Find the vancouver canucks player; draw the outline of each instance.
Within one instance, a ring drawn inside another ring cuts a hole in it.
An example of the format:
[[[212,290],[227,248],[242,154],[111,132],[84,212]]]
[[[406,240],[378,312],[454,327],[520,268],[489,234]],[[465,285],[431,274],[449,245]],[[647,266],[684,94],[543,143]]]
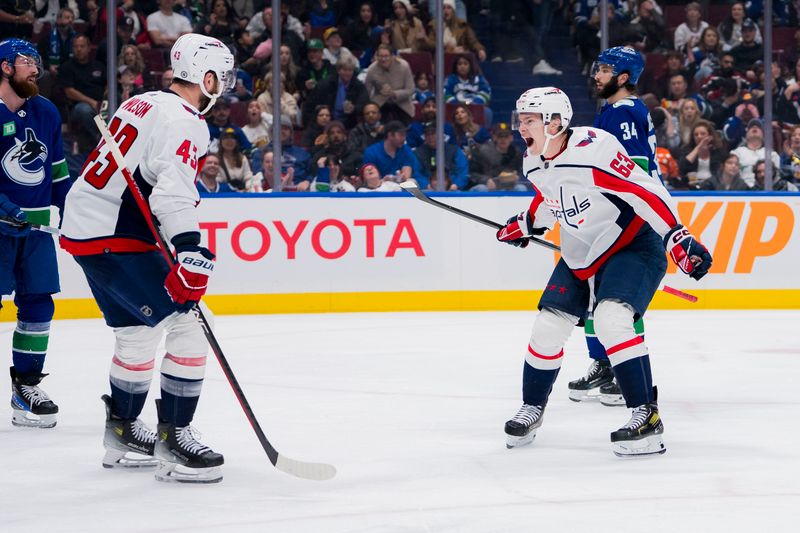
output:
[[[60,290],[54,242],[49,234],[30,231],[30,223],[49,225],[51,204],[63,209],[65,197],[71,183],[63,153],[60,114],[51,102],[38,94],[37,80],[42,73],[41,59],[37,51],[29,42],[19,39],[8,39],[0,42],[0,195],[0,295],[14,294],[14,302],[17,308],[17,323],[12,340],[12,421],[14,425],[47,428],[55,426],[58,407],[38,385],[47,374],[42,373],[48,344],[50,324],[54,311],[52,295]]]
[[[611,434],[612,450],[619,456],[664,454],[663,429],[657,406],[657,390],[653,387],[648,349],[643,338],[634,332],[633,322],[644,314],[666,271],[665,248],[680,270],[698,280],[708,272],[712,259],[707,249],[679,223],[675,203],[662,184],[636,165],[613,135],[601,129],[585,127],[569,128],[573,112],[568,96],[555,87],[529,89],[518,99],[513,123],[527,144],[522,170],[537,192],[528,209],[513,218],[496,234],[499,241],[521,247],[530,235],[540,235],[559,221],[561,228],[561,256],[542,296],[525,357],[523,376],[523,406],[505,426],[508,448],[533,442],[563,358],[563,347],[574,326],[584,320],[594,293],[595,332],[607,353],[627,406],[633,410],[629,421]]]

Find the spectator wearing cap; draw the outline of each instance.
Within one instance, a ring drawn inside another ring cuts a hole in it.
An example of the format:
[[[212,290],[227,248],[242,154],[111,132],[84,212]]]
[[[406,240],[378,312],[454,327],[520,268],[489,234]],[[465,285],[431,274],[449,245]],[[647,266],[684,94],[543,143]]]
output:
[[[171,47],[180,36],[192,32],[192,28],[189,19],[180,14],[174,13],[173,8],[176,0],[158,0],[159,10],[147,16],[147,23],[148,33],[151,41],[155,46],[167,48]]]
[[[307,64],[298,71],[297,82],[300,91],[301,101],[304,101],[319,82],[333,75],[334,69],[330,63],[323,56],[324,45],[320,39],[315,38],[308,40],[307,47]]]
[[[399,120],[407,125],[411,122],[414,114],[414,106],[412,100],[415,88],[411,69],[406,61],[393,55],[390,45],[380,44],[377,49],[375,62],[368,68],[365,83],[371,100],[381,106],[381,113],[388,120]]]
[[[437,104],[435,96],[431,96],[423,102],[420,112],[420,120],[412,122],[409,126],[407,133],[406,141],[410,147],[415,148],[424,143],[424,132],[425,124],[436,120],[436,114]],[[451,143],[455,144],[455,133],[451,124],[446,121],[443,126],[444,139],[446,143]]]
[[[745,134],[745,138],[740,146],[730,152],[738,156],[742,178],[751,188],[754,184],[754,180],[753,165],[760,159],[766,159],[765,153],[763,123],[761,119],[751,119],[748,124]],[[779,155],[773,150],[770,157],[774,166],[779,167],[780,163]]]
[[[294,145],[294,127],[290,118],[285,115],[281,117],[281,171],[282,175],[292,171],[292,179],[297,191],[303,192],[308,190],[310,183],[307,170],[310,157],[308,152],[302,148]],[[272,143],[269,144],[268,151],[272,151]]]
[[[323,51],[323,57],[335,66],[341,59],[348,58],[352,59],[354,64],[358,64],[357,59],[347,47],[343,46],[343,41],[337,27],[330,27],[323,32],[323,40],[325,44],[325,48]]]
[[[220,169],[221,181],[229,184],[232,189],[241,192],[260,192],[261,188],[260,183],[254,179],[253,174],[248,159],[243,152],[239,144],[237,133],[233,128],[227,127],[221,130],[218,155],[220,159]]]
[[[230,121],[230,105],[223,99],[221,98],[216,101],[209,114],[206,120],[210,135],[211,141],[210,151],[216,151],[218,148],[218,141],[220,138],[221,129],[230,128],[234,130],[239,141],[239,145],[245,153],[249,153],[252,149],[252,145],[243,131]]]
[[[356,173],[358,167],[361,163],[362,155],[362,151],[354,149],[348,139],[348,133],[343,124],[339,121],[333,120],[326,125],[324,132],[320,137],[317,144],[310,149],[311,159],[314,162],[322,152],[336,155],[340,161],[341,166],[345,175],[352,175]],[[314,168],[309,168],[310,172]]]
[[[372,3],[367,1],[360,3],[358,14],[350,23],[345,26],[342,32],[342,36],[344,43],[353,54],[359,57],[368,49],[371,47],[371,40],[374,28],[379,27],[377,16]]]
[[[453,144],[445,143],[444,163],[445,185],[445,190],[455,191],[460,190],[466,190],[469,180],[468,171],[469,163],[462,150]],[[437,143],[436,130],[436,122],[431,122],[425,125],[424,134],[424,143],[413,150],[420,164],[420,171],[427,181],[429,188],[436,189],[437,171],[436,147]]]
[[[360,167],[358,175],[361,186],[357,189],[359,192],[397,192],[402,190],[399,184],[390,177],[383,177],[377,167],[371,163],[365,163]]]
[[[369,100],[368,92],[366,86],[354,76],[356,63],[353,57],[342,58],[336,66],[337,76],[331,76],[317,83],[315,87],[303,105],[302,118],[307,121],[313,116],[313,110],[319,105],[327,105],[332,111],[333,119],[342,121],[347,128],[353,128],[357,123],[358,118],[362,111],[363,107]]]
[[[232,188],[226,183],[217,181],[220,175],[220,159],[218,155],[214,154],[207,154],[204,160],[203,166],[196,182],[197,189],[201,196],[212,194],[227,192],[234,192]]]
[[[369,102],[363,106],[362,121],[354,128],[350,132],[350,143],[353,148],[362,153],[368,146],[384,139],[384,126],[379,106],[374,102]]]
[[[513,133],[507,123],[502,122],[495,125],[492,130],[492,137],[491,141],[479,145],[473,150],[470,162],[471,186],[470,191],[483,192],[497,190],[500,185],[498,178],[502,172],[512,172],[518,176],[518,171],[522,165],[522,152],[514,145]],[[528,189],[517,180],[510,190],[517,190],[524,191]],[[508,186],[510,180],[506,179],[503,183]]]
[[[729,15],[720,24],[718,28],[724,51],[730,50],[742,42],[742,28],[746,19],[745,1],[737,1],[730,5]],[[755,27],[755,41],[761,44],[762,38],[759,28]]]
[[[730,51],[734,58],[734,68],[743,72],[752,70],[754,64],[758,61],[763,60],[764,53],[762,44],[756,40],[756,24],[749,18],[742,23],[741,30],[741,43],[731,49]]]
[[[473,29],[467,22],[457,17],[455,10],[455,0],[443,0],[443,19],[445,27],[444,36],[444,44],[446,53],[460,53],[471,52],[475,54],[481,62],[486,60],[486,53],[485,48],[477,38]],[[437,44],[435,40],[436,36],[435,20],[431,20],[428,24],[428,35],[426,43],[426,49],[432,51],[436,49]]]
[[[125,15],[117,18],[117,27],[116,57],[122,52],[123,45],[137,45],[134,35],[134,17]],[[97,60],[105,65],[107,61],[108,41],[104,38],[99,45],[95,56]]]
[[[385,125],[386,137],[383,142],[378,142],[368,147],[364,154],[363,163],[373,163],[379,170],[383,177],[392,176],[395,181],[402,182],[412,178],[418,182],[421,188],[428,187],[428,179],[421,173],[419,162],[412,149],[405,144],[406,128],[402,122],[392,121]]]

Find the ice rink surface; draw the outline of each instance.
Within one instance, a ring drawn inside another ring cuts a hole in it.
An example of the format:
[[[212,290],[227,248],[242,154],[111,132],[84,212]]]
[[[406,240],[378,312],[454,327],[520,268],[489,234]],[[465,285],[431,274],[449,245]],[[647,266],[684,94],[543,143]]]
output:
[[[630,531],[667,532],[800,531],[800,393],[800,311],[677,312],[653,311],[647,317],[647,339],[665,427],[666,455],[648,459],[621,460],[611,453],[608,433],[628,421],[629,410],[569,402],[566,383],[582,374],[588,365],[582,333],[576,329],[566,348],[565,361],[534,445],[514,450],[504,448],[503,424],[520,406],[521,368],[534,314],[527,312],[218,316],[217,336],[266,433],[278,450],[292,458],[336,464],[338,476],[329,482],[313,482],[293,478],[271,467],[212,355],[196,419],[203,441],[226,456],[222,484],[193,486],[157,483],[151,473],[104,470],[101,466],[104,411],[99,396],[105,392],[114,336],[99,319],[54,322],[44,387],[61,407],[58,424],[52,431],[11,427],[8,402],[0,410],[0,532],[177,532],[220,531],[417,533],[427,532]],[[156,378],[142,419],[155,425]],[[0,346],[10,346],[13,324],[1,323]]]

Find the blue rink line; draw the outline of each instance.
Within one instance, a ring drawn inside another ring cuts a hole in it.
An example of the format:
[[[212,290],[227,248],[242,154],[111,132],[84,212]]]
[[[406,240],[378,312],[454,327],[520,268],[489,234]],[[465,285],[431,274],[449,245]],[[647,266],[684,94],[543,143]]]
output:
[[[288,192],[256,193],[236,192],[214,193],[200,193],[201,198],[316,198],[327,197],[350,198],[362,198],[366,199],[378,197],[388,197],[392,198],[403,197],[411,198],[410,194],[403,191],[396,192],[373,192],[369,193],[351,192]],[[705,191],[701,192],[683,191],[673,191],[670,196],[677,197],[690,197],[694,198],[709,197],[800,197],[800,192],[752,191]],[[512,191],[494,192],[431,192],[425,191],[427,196],[436,197],[469,198],[480,197],[528,197],[533,196],[533,191],[517,192]]]

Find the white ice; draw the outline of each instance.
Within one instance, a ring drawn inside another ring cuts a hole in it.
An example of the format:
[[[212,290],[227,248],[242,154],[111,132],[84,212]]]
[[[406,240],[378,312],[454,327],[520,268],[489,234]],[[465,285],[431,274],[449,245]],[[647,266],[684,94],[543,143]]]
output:
[[[622,460],[610,453],[609,433],[628,420],[628,410],[569,402],[566,383],[582,374],[588,365],[582,334],[576,329],[566,348],[567,357],[547,408],[544,424],[532,446],[507,451],[502,426],[520,405],[521,368],[533,316],[531,312],[289,315],[217,317],[216,331],[224,350],[270,440],[283,454],[298,459],[333,463],[338,477],[322,483],[295,479],[272,468],[212,356],[195,422],[205,442],[225,455],[224,480],[219,485],[191,486],[155,482],[151,473],[111,471],[101,468],[104,411],[99,396],[107,391],[107,373],[113,345],[112,333],[100,320],[58,321],[53,326],[44,387],[61,407],[57,428],[51,430],[12,428],[8,403],[0,412],[0,532],[172,532],[221,531],[414,533],[418,532],[637,531],[702,532],[733,531],[800,531],[800,431],[798,421],[800,372],[799,311],[651,312],[647,318],[647,338],[665,426],[666,455],[648,459]],[[157,379],[142,418],[154,425]],[[1,323],[0,345],[10,345],[12,324]]]

